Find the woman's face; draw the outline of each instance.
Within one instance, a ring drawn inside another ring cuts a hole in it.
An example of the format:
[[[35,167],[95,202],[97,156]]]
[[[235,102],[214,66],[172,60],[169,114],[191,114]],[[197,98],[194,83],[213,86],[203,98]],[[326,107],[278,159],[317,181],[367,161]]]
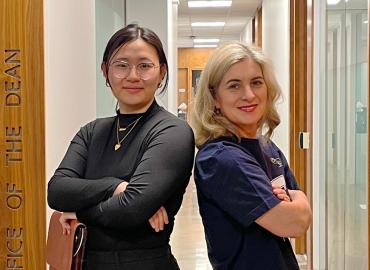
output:
[[[152,102],[156,91],[160,83],[164,76],[166,71],[164,65],[160,66],[158,54],[155,48],[141,39],[137,39],[128,43],[121,47],[109,62],[108,79],[114,95],[117,99],[119,103],[120,111],[123,113],[139,113],[144,112],[148,109]]]
[[[232,65],[223,77],[219,86],[216,90],[215,101],[215,106],[220,109],[222,114],[237,127],[241,137],[252,138],[256,137],[260,121],[266,109],[267,97],[267,89],[260,66],[253,60],[247,58]]]

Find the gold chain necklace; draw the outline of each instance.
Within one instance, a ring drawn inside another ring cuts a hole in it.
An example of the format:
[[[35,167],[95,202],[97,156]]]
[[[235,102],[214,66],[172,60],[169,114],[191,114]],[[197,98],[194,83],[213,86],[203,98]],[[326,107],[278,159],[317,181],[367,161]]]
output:
[[[118,131],[120,132],[124,131],[135,123],[139,118],[135,120],[130,123],[125,127],[121,127],[120,124],[119,117],[117,122],[118,126]]]
[[[119,119],[119,117],[118,116],[117,123],[117,143],[114,148],[116,152],[121,147],[121,143],[124,141],[134,128],[142,117],[141,115],[140,117],[131,123],[123,129],[124,128],[120,128]],[[132,125],[132,127],[130,129],[126,134],[120,141],[119,136],[119,131],[125,130]]]

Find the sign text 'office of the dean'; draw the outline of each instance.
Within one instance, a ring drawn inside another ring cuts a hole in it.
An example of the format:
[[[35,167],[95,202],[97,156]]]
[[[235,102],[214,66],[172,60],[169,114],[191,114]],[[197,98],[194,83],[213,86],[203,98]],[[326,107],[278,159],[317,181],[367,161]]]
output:
[[[5,107],[11,109],[22,105],[21,100],[22,82],[20,74],[21,65],[20,54],[20,49],[6,49],[4,53],[5,80],[4,84],[5,98]],[[23,269],[24,231],[23,227],[15,227],[6,227],[6,269]],[[5,126],[5,165],[6,167],[21,163],[22,161],[22,127],[18,125],[16,126]],[[9,211],[13,212],[22,210],[24,203],[24,199],[23,190],[16,186],[16,184],[6,182],[6,206]]]

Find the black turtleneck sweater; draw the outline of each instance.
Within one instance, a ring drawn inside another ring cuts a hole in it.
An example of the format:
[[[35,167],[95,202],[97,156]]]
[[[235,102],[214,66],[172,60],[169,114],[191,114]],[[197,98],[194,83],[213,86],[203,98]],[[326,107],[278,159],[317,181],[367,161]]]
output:
[[[190,177],[193,164],[194,146],[194,140],[191,128],[183,121],[166,111],[154,101],[148,110],[142,114],[122,114],[118,112],[116,117],[98,119],[81,128],[72,141],[63,160],[48,184],[48,202],[51,208],[66,212],[76,212],[79,220],[87,225],[88,231],[87,250],[120,250],[150,248],[160,247],[168,244],[170,235],[173,229],[175,215],[178,211],[187,185]],[[163,231],[157,233],[151,227],[148,220],[163,205],[167,211],[170,222]],[[116,152],[114,148],[117,143],[117,124],[118,118],[120,127],[129,127],[124,131],[119,131],[119,141],[129,132],[128,136],[121,142],[121,146]],[[113,196],[113,192],[122,181],[130,182],[125,191],[118,195]],[[136,126],[129,124],[138,119]]]

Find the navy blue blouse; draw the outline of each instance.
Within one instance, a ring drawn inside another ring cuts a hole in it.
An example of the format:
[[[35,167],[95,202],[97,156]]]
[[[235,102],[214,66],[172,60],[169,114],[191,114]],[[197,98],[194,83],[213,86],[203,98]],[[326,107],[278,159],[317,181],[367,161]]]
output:
[[[272,142],[263,143],[257,139],[244,139],[239,143],[233,138],[224,137],[209,142],[202,146],[196,157],[195,166],[195,181],[197,188],[199,208],[205,231],[209,259],[214,269],[299,269],[298,264],[292,249],[289,239],[276,236],[254,222],[258,218],[278,204],[280,200],[273,194],[271,182],[275,179],[285,180],[285,184],[288,189],[298,189],[298,186],[284,156],[278,147]]]

